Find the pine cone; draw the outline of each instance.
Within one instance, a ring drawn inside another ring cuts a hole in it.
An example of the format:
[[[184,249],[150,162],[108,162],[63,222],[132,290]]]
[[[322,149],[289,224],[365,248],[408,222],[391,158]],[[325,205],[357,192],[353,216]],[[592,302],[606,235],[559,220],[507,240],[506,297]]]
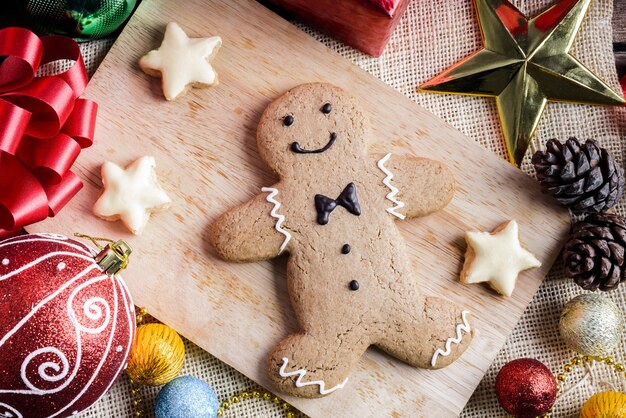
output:
[[[624,265],[626,241],[626,218],[613,214],[592,214],[582,221],[575,224],[563,252],[564,269],[566,276],[573,278],[578,285],[587,290],[595,290],[599,289],[605,291],[615,289],[626,277],[626,266]]]
[[[577,139],[572,137],[563,144],[553,138],[546,143],[546,151],[539,151],[534,154],[531,161],[535,168],[538,179],[546,191],[551,194],[563,205],[569,208],[573,213],[578,214],[593,212],[603,212],[614,206],[618,201],[623,193],[624,185],[624,170],[616,163],[612,154],[593,140],[587,140],[582,146]]]

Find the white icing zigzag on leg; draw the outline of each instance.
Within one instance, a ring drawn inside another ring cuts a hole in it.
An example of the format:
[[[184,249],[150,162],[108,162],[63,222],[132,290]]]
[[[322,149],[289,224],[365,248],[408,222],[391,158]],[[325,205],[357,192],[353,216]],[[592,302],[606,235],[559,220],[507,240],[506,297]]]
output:
[[[305,369],[300,369],[295,371],[289,372],[284,371],[288,365],[288,358],[284,357],[282,358],[283,364],[279,371],[280,376],[285,378],[293,376],[298,376],[298,377],[295,383],[296,387],[303,387],[309,385],[319,385],[319,394],[324,395],[328,394],[338,389],[342,389],[348,381],[348,377],[341,383],[329,389],[325,389],[325,382],[320,380],[321,381],[317,381],[303,382],[302,380],[307,372]]]
[[[261,190],[263,192],[270,193],[266,198],[266,200],[274,205],[270,215],[278,220],[275,225],[276,230],[285,236],[285,238],[279,250],[280,255],[292,237],[290,233],[281,227],[285,220],[285,216],[278,214],[278,210],[282,204],[273,198],[278,195],[278,191],[276,188],[266,187],[262,187]]]
[[[471,328],[467,319],[467,315],[470,311],[462,310],[462,318],[463,322],[458,324],[456,328],[456,338],[450,338],[446,341],[445,346],[445,351],[440,348],[436,350],[432,358],[431,365],[433,368],[436,364],[437,357],[440,355],[445,357],[451,354],[451,343],[458,344],[462,341],[462,332],[464,331],[469,334],[471,330]]]
[[[378,161],[377,166],[386,176],[382,183],[386,186],[392,191],[386,195],[386,198],[396,205],[393,207],[387,208],[387,212],[403,220],[405,219],[405,215],[398,212],[397,211],[405,206],[404,202],[397,200],[396,196],[399,191],[396,187],[391,184],[391,180],[393,177],[393,173],[387,169],[384,165],[387,162],[391,155],[389,152],[387,155]]]

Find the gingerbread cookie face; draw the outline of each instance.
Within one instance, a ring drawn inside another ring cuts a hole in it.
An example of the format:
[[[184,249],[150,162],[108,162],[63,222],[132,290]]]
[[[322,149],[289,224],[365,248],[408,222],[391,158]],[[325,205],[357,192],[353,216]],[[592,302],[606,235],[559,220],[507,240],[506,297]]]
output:
[[[276,172],[281,174],[287,170],[300,170],[311,165],[313,161],[320,166],[341,155],[346,158],[362,156],[366,153],[366,121],[355,100],[340,89],[333,86],[323,89],[318,89],[319,84],[307,84],[293,90],[291,94],[282,97],[269,105],[263,114],[257,132],[257,143],[262,159]]]
[[[326,396],[349,385],[349,372],[370,345],[375,345],[404,362],[420,368],[440,368],[450,364],[466,350],[473,336],[474,328],[470,311],[440,298],[422,295],[401,235],[394,223],[441,210],[454,196],[454,178],[442,163],[422,158],[367,154],[368,132],[367,121],[355,100],[339,88],[317,82],[296,87],[268,106],[260,121],[257,137],[260,155],[281,178],[274,185],[259,185],[260,192],[254,199],[222,215],[212,224],[211,241],[220,257],[232,261],[256,261],[288,254],[288,288],[294,311],[300,325],[300,331],[283,339],[270,354],[268,373],[275,386],[285,393],[307,397]]]

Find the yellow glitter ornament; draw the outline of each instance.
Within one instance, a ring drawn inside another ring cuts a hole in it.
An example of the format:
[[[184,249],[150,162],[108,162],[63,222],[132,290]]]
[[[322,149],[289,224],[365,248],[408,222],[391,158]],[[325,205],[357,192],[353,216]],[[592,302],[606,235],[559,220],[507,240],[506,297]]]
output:
[[[594,395],[585,402],[581,411],[580,418],[626,418],[626,394],[612,391],[606,391]]]
[[[126,371],[133,383],[140,385],[150,385],[154,386],[166,384],[172,380],[179,374],[184,362],[185,352],[184,344],[181,338],[171,327],[158,323],[143,325],[137,328],[136,340],[131,350],[128,366]]]

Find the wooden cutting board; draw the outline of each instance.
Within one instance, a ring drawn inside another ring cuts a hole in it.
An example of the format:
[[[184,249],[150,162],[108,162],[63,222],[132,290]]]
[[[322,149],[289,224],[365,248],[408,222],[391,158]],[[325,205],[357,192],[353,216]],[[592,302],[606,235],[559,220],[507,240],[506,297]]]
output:
[[[129,268],[124,273],[136,303],[214,355],[267,387],[266,358],[273,345],[298,328],[287,295],[284,260],[236,265],[218,260],[208,242],[209,225],[219,214],[257,194],[262,186],[274,184],[274,178],[258,157],[255,141],[256,126],[264,106],[288,89],[303,82],[330,81],[353,93],[371,115],[373,152],[421,155],[443,161],[453,170],[459,185],[455,198],[445,210],[428,217],[399,223],[426,295],[443,295],[467,307],[474,315],[477,334],[469,350],[456,363],[440,371],[416,370],[377,350],[371,348],[352,373],[346,388],[320,400],[284,398],[313,417],[453,416],[460,412],[535,292],[556,257],[569,226],[569,215],[541,193],[535,182],[408,99],[339,56],[252,0],[144,0],[93,78],[86,95],[100,104],[96,145],[82,154],[74,170],[85,180],[85,189],[55,218],[28,229],[69,234],[77,232],[128,240],[135,250]],[[91,207],[101,192],[100,167],[105,159],[124,165],[143,155],[155,155],[160,179],[174,201],[171,210],[153,216],[142,237],[131,236],[120,223],[104,222],[91,215]],[[224,43],[214,63],[220,78],[219,87],[192,91],[174,102],[166,102],[161,95],[160,80],[146,76],[136,65],[142,54],[159,46],[168,21],[178,21],[190,36],[222,35]],[[490,230],[512,217],[519,221],[523,243],[544,263],[542,268],[522,274],[512,299],[501,297],[482,285],[465,286],[457,282],[465,249],[463,235],[469,229]]]

